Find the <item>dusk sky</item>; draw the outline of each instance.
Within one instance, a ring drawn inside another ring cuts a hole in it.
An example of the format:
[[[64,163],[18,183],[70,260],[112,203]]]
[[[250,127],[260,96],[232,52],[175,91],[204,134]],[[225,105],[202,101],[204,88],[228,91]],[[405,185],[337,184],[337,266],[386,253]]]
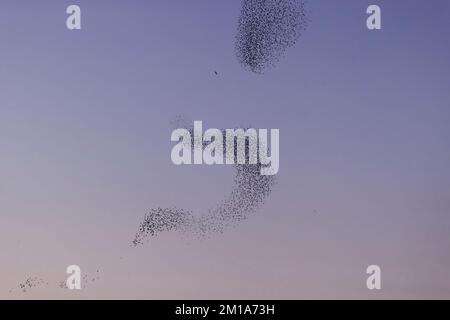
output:
[[[241,4],[239,0],[109,0],[0,0],[0,232],[0,299],[98,299],[450,299],[450,2],[446,0],[421,1],[415,0],[309,0],[306,5],[310,22],[306,30],[274,67],[256,75],[237,62],[234,44]],[[242,126],[280,130],[280,167],[275,188],[262,206],[245,221],[221,234],[200,240],[174,232],[164,233],[135,248],[130,245],[142,219],[151,207],[183,207],[200,214],[224,199],[233,186],[234,168],[227,166],[175,166],[170,159],[172,123],[178,115],[190,121],[202,120],[204,128],[232,128]],[[99,269],[99,279],[77,292],[59,288],[59,283],[67,278],[66,267],[75,263],[91,278]],[[382,8],[382,29],[373,31],[366,29],[366,8],[373,3]],[[366,289],[366,267],[378,264],[382,270],[382,291]],[[66,9],[72,3],[82,7],[82,30],[68,31]],[[49,283],[22,292],[17,285],[34,276]]]

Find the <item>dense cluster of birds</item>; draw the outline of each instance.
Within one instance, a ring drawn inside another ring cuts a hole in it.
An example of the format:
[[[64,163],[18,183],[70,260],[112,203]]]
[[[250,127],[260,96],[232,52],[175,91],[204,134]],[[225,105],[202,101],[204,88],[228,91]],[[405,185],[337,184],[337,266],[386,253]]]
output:
[[[267,67],[272,66],[277,62],[287,49],[295,44],[306,28],[308,24],[308,17],[304,0],[243,0],[241,12],[238,24],[238,30],[235,43],[236,53],[239,62],[253,72],[258,73],[262,73]]]
[[[132,243],[135,246],[143,244],[147,238],[155,236],[161,232],[172,231],[180,231],[203,238],[215,233],[222,233],[229,227],[236,226],[238,222],[244,220],[260,206],[270,194],[276,182],[276,176],[263,175],[259,174],[262,166],[258,157],[259,147],[255,149],[250,148],[251,143],[257,145],[257,141],[250,141],[250,137],[246,138],[245,150],[246,164],[235,164],[235,174],[234,183],[230,195],[224,198],[219,204],[202,215],[194,215],[192,211],[175,207],[167,208],[158,207],[149,210],[141,223]],[[199,144],[194,144],[194,137],[193,126],[187,129],[191,134],[191,142],[186,142],[193,150],[196,146],[199,148],[206,146],[206,142]],[[250,164],[251,152],[256,152],[257,164]],[[222,130],[224,154],[228,156],[225,149],[226,145],[226,131]],[[237,146],[237,142],[235,142],[234,154],[231,155],[236,163],[238,150]],[[178,118],[177,122],[183,122],[182,118]]]

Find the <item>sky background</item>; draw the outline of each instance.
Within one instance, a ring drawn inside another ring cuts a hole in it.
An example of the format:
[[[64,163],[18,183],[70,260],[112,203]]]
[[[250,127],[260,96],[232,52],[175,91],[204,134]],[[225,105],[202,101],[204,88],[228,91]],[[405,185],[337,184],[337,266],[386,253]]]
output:
[[[244,69],[235,58],[234,43],[241,2],[216,0],[175,1],[159,0],[30,1],[0,0],[0,299],[56,298],[193,299],[399,299],[450,299],[450,2],[446,0],[420,1],[313,0],[307,3],[311,23],[301,38],[274,68],[259,76]],[[280,129],[280,169],[277,186],[266,202],[252,217],[223,234],[202,241],[167,232],[134,249],[129,246],[146,212],[152,207],[181,207],[202,213],[223,199],[232,189],[234,170],[228,166],[174,166],[170,160],[172,121],[178,115],[203,122],[204,128],[232,128],[239,126]],[[66,279],[65,268],[73,263],[80,266],[83,273],[91,275],[99,270],[100,279],[78,292],[60,289],[57,285]],[[82,6],[82,31],[69,31],[66,27],[66,7],[72,3]],[[377,3],[382,9],[382,31],[369,31],[366,27],[366,7]],[[382,268],[382,291],[369,291],[366,286],[366,268],[374,263]],[[16,286],[30,277],[41,277],[50,283],[22,293]]]

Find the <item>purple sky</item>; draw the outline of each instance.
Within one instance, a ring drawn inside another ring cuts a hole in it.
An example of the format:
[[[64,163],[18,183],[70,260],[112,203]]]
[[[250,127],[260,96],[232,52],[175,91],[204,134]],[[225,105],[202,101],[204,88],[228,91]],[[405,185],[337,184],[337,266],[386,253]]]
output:
[[[216,0],[174,1],[121,1],[1,0],[0,9],[0,298],[136,298],[140,299],[217,298],[363,298],[450,298],[450,125],[450,2],[446,0],[422,1],[313,0],[308,2],[311,24],[295,47],[290,49],[276,67],[260,76],[247,71],[235,60],[234,41],[241,2]],[[231,128],[239,126],[280,129],[281,148],[278,184],[265,205],[254,215],[234,229],[203,242],[174,233],[164,234],[139,248],[128,247],[149,208],[177,206],[203,212],[220,201],[232,189],[233,169],[226,166],[175,167],[170,160],[172,119],[181,114],[192,120],[202,120],[205,128]],[[88,274],[100,269],[100,280],[79,292],[64,291],[56,286],[66,278],[65,267],[76,263]],[[81,5],[83,30],[67,31],[65,7],[75,3]],[[382,291],[374,292],[366,289],[366,267],[375,263],[382,268]],[[374,3],[382,6],[382,31],[366,30],[366,7]],[[50,284],[23,293],[11,290],[29,276],[45,278]]]

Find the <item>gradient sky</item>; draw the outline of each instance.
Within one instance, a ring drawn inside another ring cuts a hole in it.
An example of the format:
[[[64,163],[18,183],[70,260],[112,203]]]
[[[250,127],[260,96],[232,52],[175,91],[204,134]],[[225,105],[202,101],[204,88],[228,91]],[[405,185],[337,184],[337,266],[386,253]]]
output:
[[[309,0],[310,25],[296,46],[289,50],[277,66],[260,76],[243,69],[236,59],[233,47],[241,1],[206,0],[184,1],[151,0],[116,1],[4,0],[0,1],[0,231],[0,299],[59,298],[215,299],[396,298],[450,298],[450,25],[450,2],[446,0],[421,1]],[[233,168],[225,166],[175,167],[170,160],[172,120],[180,114],[191,120],[202,120],[205,128],[231,128],[239,126],[280,129],[281,148],[278,184],[265,205],[245,222],[223,234],[201,241],[171,233],[163,234],[139,248],[129,246],[146,212],[151,208],[176,206],[203,212],[223,199],[232,188]],[[56,286],[66,279],[65,267],[77,263],[87,275],[100,269],[100,280],[77,293]],[[366,30],[366,7],[374,3],[382,6],[382,31]],[[374,263],[382,267],[382,290],[376,292],[366,289],[366,267]],[[82,10],[82,31],[66,30],[66,6],[79,3]],[[29,276],[43,278],[51,284],[22,293],[15,288]]]

